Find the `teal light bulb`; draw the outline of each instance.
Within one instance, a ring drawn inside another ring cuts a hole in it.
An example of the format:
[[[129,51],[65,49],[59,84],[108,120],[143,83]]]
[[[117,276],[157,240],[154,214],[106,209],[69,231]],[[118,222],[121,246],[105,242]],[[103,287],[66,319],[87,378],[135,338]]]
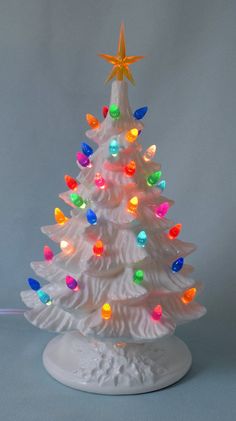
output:
[[[165,180],[161,180],[157,185],[158,188],[162,191],[164,191],[166,187],[166,181]]]
[[[112,139],[109,144],[109,153],[114,157],[116,157],[118,155],[120,147],[119,144],[120,143],[116,140],[118,139]]]
[[[37,294],[41,302],[46,305],[51,305],[52,303],[52,301],[49,295],[41,289],[37,291]]]
[[[145,247],[145,246],[147,242],[147,235],[145,231],[140,231],[138,235],[137,236],[137,245],[140,247]]]

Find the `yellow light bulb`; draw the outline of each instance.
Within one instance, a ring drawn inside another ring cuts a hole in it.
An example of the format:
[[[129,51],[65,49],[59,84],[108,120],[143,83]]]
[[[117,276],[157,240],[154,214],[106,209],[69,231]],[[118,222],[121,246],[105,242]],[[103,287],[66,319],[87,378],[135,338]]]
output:
[[[128,212],[133,213],[135,213],[137,209],[138,205],[138,203],[139,201],[137,196],[135,196],[131,198],[128,203],[127,208]]]
[[[138,129],[134,128],[130,129],[132,130],[127,131],[125,136],[127,141],[131,143],[133,143],[136,139],[138,135]]]
[[[101,311],[101,315],[104,320],[108,320],[110,319],[112,315],[112,311],[111,307],[109,303],[105,303],[102,307]]]
[[[151,145],[145,152],[143,156],[144,161],[147,162],[151,160],[154,156],[156,152],[157,148],[156,145]]]
[[[57,223],[62,225],[66,222],[67,222],[69,218],[67,218],[64,214],[59,208],[55,208],[54,212],[54,216]]]
[[[61,250],[66,254],[70,254],[74,251],[74,247],[69,243],[65,240],[61,240],[60,245]]]
[[[182,302],[185,304],[189,304],[195,297],[197,290],[197,289],[193,287],[194,288],[191,288],[185,291],[181,297]]]

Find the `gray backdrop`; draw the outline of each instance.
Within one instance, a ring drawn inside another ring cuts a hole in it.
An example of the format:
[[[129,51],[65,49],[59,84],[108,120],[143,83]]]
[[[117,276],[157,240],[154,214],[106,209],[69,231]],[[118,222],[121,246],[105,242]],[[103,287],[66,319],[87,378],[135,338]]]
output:
[[[146,146],[156,142],[158,146],[158,161],[162,163],[167,184],[166,195],[177,202],[170,215],[183,223],[183,238],[198,244],[198,250],[187,260],[196,266],[196,278],[205,282],[205,289],[199,300],[209,308],[205,318],[178,329],[178,335],[187,342],[193,354],[194,363],[191,372],[178,384],[161,392],[129,397],[105,397],[81,393],[62,386],[47,375],[42,366],[41,353],[47,342],[53,335],[34,328],[21,317],[0,317],[1,352],[0,375],[1,388],[0,399],[1,418],[5,421],[90,420],[169,420],[232,420],[236,415],[235,404],[235,298],[235,152],[236,58],[235,54],[236,34],[235,26],[236,2],[227,0],[115,0],[51,0],[0,0],[0,125],[1,147],[0,161],[1,191],[0,222],[1,228],[1,272],[0,307],[22,307],[19,296],[20,291],[25,288],[27,277],[33,274],[29,266],[30,262],[41,258],[43,245],[48,241],[40,232],[40,226],[54,222],[53,209],[58,205],[67,210],[56,195],[65,189],[63,178],[65,173],[77,174],[75,156],[87,127],[84,116],[88,111],[100,117],[101,106],[107,103],[111,87],[102,84],[111,67],[96,56],[98,52],[115,53],[120,23],[124,18],[129,54],[144,54],[146,59],[132,66],[137,88],[130,87],[130,101],[134,108],[147,104],[150,108],[143,137]]]

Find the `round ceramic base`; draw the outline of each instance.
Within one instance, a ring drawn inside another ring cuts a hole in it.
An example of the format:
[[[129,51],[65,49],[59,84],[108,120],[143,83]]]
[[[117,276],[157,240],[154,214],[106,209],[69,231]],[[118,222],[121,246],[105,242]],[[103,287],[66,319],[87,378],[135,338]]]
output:
[[[70,332],[63,335],[58,336],[51,340],[46,347],[43,354],[43,364],[50,375],[63,384],[79,390],[95,393],[104,394],[134,394],[148,392],[164,388],[178,381],[186,374],[190,367],[192,360],[190,351],[183,341],[174,336],[169,337],[158,340],[153,343],[137,344],[130,344],[120,343],[114,344],[94,341],[84,337],[76,332]]]

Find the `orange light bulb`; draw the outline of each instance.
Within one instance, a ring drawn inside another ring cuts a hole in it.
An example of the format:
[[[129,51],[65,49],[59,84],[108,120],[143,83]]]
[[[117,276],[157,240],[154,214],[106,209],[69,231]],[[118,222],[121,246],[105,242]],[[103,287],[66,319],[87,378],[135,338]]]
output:
[[[138,129],[134,128],[133,128],[128,131],[126,133],[125,137],[128,142],[133,143],[136,139],[138,135],[139,131],[138,133]]]
[[[94,178],[94,182],[96,186],[100,189],[104,189],[105,187],[105,180],[101,175],[100,173],[96,173]]]
[[[66,222],[67,222],[69,218],[67,218],[64,214],[59,208],[55,208],[54,213],[54,215],[55,219],[58,224],[62,225]]]
[[[181,299],[184,304],[189,304],[195,297],[197,290],[194,286],[193,288],[191,288],[185,291],[181,297]]]
[[[66,184],[68,188],[72,190],[76,190],[78,186],[78,182],[72,177],[68,175],[65,175],[64,178]]]
[[[111,307],[109,303],[105,303],[102,307],[101,311],[101,315],[104,320],[108,320],[110,319],[112,315],[112,311]]]
[[[168,235],[169,239],[172,239],[170,240],[177,238],[180,233],[182,228],[182,224],[176,224],[176,225],[172,227],[169,231]]]
[[[128,212],[133,213],[135,213],[137,209],[138,205],[138,203],[139,201],[137,196],[135,196],[131,198],[128,203],[127,208]]]
[[[101,240],[97,240],[93,247],[93,251],[96,256],[101,256],[103,254],[104,250],[104,246],[102,241]]]
[[[155,156],[156,150],[157,149],[156,145],[151,145],[145,152],[143,156],[143,160],[146,162],[148,162]]]
[[[96,129],[100,127],[100,123],[98,119],[91,114],[87,113],[89,114],[86,114],[86,119],[89,125],[92,129]]]
[[[132,176],[135,174],[136,170],[136,165],[135,161],[130,161],[124,169],[126,175],[131,177]]]

